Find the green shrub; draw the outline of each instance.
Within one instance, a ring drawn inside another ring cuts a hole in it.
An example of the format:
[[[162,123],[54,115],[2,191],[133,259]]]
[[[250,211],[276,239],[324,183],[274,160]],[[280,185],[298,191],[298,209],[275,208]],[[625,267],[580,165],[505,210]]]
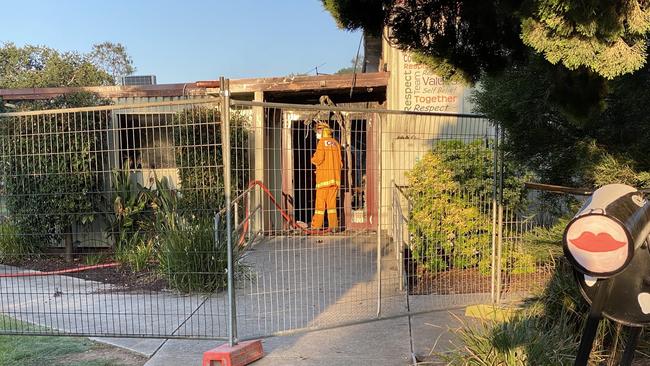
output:
[[[218,111],[210,108],[192,108],[176,114],[174,129],[174,139],[176,162],[180,177],[180,190],[173,189],[167,178],[155,179],[155,188],[148,189],[135,182],[127,171],[113,173],[113,194],[109,200],[111,207],[107,219],[109,223],[107,230],[115,241],[115,256],[117,260],[130,266],[133,271],[140,271],[157,259],[159,273],[167,280],[170,286],[182,292],[210,292],[225,288],[225,275],[227,248],[224,240],[215,248],[212,220],[215,211],[224,207],[223,167],[219,115]],[[248,138],[247,121],[242,115],[234,114],[233,121],[231,152],[233,163],[233,194],[244,188],[248,178],[247,162]]]
[[[522,242],[528,254],[530,254],[536,263],[548,263],[563,255],[562,240],[564,231],[568,223],[572,217],[566,216],[558,219],[553,225],[548,227],[540,226],[528,231],[523,234]]]
[[[527,246],[515,245],[506,245],[502,248],[501,255],[501,267],[503,272],[514,274],[527,274],[534,273],[540,263],[534,255],[528,252]],[[491,274],[492,262],[491,264],[492,258],[489,254],[482,257],[479,263],[479,269],[482,274],[487,275]]]
[[[464,344],[464,349],[442,355],[443,359],[450,365],[510,365],[515,366],[538,365],[572,365],[574,360],[578,342],[574,334],[569,331],[567,321],[560,319],[557,326],[549,328],[542,327],[535,317],[521,316],[502,323],[491,321],[483,321],[478,324],[463,324],[462,328],[457,331],[460,341]],[[597,352],[593,352],[596,357]]]
[[[96,265],[106,262],[109,258],[108,254],[102,253],[90,253],[84,255],[83,260],[84,264],[89,266]]]
[[[104,159],[102,151],[106,151],[104,131],[108,128],[110,114],[103,112],[79,112],[66,115],[56,114],[41,114],[28,118],[5,118],[0,125],[0,145],[4,148],[1,167],[7,198],[6,206],[10,216],[26,240],[25,244],[37,250],[51,243],[60,243],[64,233],[71,233],[73,225],[90,223],[96,218],[94,213],[99,211],[103,181],[100,167]],[[50,108],[62,108],[83,105],[103,105],[111,103],[86,92],[54,99],[46,105]],[[44,106],[37,103],[36,108]]]
[[[111,177],[112,189],[108,207],[105,214],[107,223],[106,229],[108,237],[113,239],[114,243],[113,247],[115,260],[126,265],[134,272],[139,272],[146,269],[155,256],[154,237],[155,233],[153,223],[154,219],[153,198],[156,194],[139,184],[129,170],[114,170]]]
[[[414,259],[431,271],[480,266],[481,270],[489,272],[489,256],[491,248],[491,238],[492,222],[490,206],[492,201],[494,178],[494,151],[486,146],[485,141],[478,140],[470,143],[453,140],[440,142],[417,163],[407,175],[409,182],[407,193],[412,206],[409,222],[409,229],[412,235],[411,246]],[[522,207],[525,203],[522,179],[515,171],[514,164],[505,164],[504,204],[513,208]],[[524,271],[528,266],[529,258],[522,254],[512,268],[517,271]]]
[[[168,179],[164,177],[160,180],[155,177],[156,189],[148,191],[148,195],[153,215],[152,225],[151,230],[155,233],[161,233],[165,231],[175,229],[177,224],[181,221],[184,215],[191,217],[193,212],[185,212],[181,211],[180,204],[181,199],[178,191],[172,189]]]
[[[26,255],[30,254],[31,247],[26,245],[23,239],[20,235],[20,231],[18,227],[9,221],[0,222],[0,261],[13,261],[21,258]]]
[[[220,114],[218,110],[213,108],[193,108],[182,111],[176,115],[174,131],[174,139],[176,162],[179,173],[181,189],[179,205],[183,211],[191,211],[194,215],[211,216],[215,210],[224,207],[224,194],[222,144]],[[243,113],[232,112],[231,117],[231,176],[233,198],[247,186],[249,179],[248,137],[249,133],[249,120]]]
[[[115,260],[123,264],[128,265],[131,270],[135,272],[139,272],[148,268],[150,263],[155,257],[155,251],[153,239],[149,237],[146,233],[138,231],[131,234],[123,245],[115,248]]]
[[[220,290],[227,286],[227,241],[224,234],[226,231],[225,222],[221,220],[217,230],[218,240],[215,244],[215,230],[213,222],[213,216],[201,215],[195,215],[196,211],[186,211],[181,214],[180,208],[183,201],[177,192],[170,189],[168,181],[164,178],[156,183],[157,189],[151,192],[155,219],[155,240],[160,273],[174,289],[185,293],[200,292],[212,292]],[[233,257],[236,262],[243,250],[236,244],[233,250]]]
[[[158,260],[160,264],[160,271],[172,287],[182,292],[213,292],[225,288],[227,284],[227,245],[226,240],[220,240],[215,244],[212,220],[207,219],[201,219],[193,221],[181,220],[174,229],[164,231],[158,236],[159,243]],[[235,261],[239,256],[240,252],[236,246],[234,254]]]
[[[141,231],[148,229],[151,225],[147,223],[153,220],[149,190],[145,188],[136,181],[134,176],[127,170],[114,170],[111,177],[112,189],[111,194],[105,216],[107,224],[106,230],[108,237],[113,239],[114,245],[117,250],[130,247],[134,242],[132,236],[141,237]]]

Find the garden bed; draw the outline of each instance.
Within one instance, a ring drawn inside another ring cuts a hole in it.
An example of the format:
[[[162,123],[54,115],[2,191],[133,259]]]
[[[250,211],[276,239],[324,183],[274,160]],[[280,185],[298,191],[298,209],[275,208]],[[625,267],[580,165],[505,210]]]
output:
[[[147,270],[138,272],[134,272],[124,265],[116,267],[92,269],[79,272],[75,272],[64,274],[68,276],[117,286],[121,289],[113,289],[110,291],[160,291],[168,288],[168,284],[166,280],[162,278],[153,270]],[[2,263],[8,265],[18,267],[28,270],[33,270],[45,272],[76,268],[88,265],[78,260],[76,260],[70,263],[59,257],[33,257]]]
[[[409,281],[409,295],[427,295],[434,294],[447,295],[454,294],[487,293],[491,293],[491,275],[486,275],[481,273],[478,268],[463,269],[453,269],[435,273],[429,272],[420,267],[413,269],[408,275]],[[553,272],[550,266],[538,267],[534,272],[523,274],[502,273],[501,282],[501,293],[528,292],[537,289],[545,285],[551,277]]]

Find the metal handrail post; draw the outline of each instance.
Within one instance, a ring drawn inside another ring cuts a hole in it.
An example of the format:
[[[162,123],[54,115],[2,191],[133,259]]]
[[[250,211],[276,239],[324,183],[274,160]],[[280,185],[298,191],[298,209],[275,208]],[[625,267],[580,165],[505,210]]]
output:
[[[226,210],[227,250],[227,275],[229,314],[229,343],[231,347],[237,344],[237,334],[236,307],[234,281],[234,271],[232,229],[231,187],[230,123],[230,99],[229,80],[221,77],[220,82],[222,98],[222,119],[221,123],[222,143],[222,151],[224,175],[224,191]]]

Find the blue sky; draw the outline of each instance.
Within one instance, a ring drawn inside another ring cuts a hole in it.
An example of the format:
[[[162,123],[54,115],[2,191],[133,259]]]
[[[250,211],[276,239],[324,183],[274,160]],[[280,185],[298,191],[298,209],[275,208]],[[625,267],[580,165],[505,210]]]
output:
[[[332,73],[341,68],[350,66],[350,60],[355,56],[361,34],[357,32],[349,32],[338,29],[332,17],[322,7],[320,0],[212,0],[157,1],[149,0],[34,0],[6,2],[2,6],[3,15],[0,24],[0,42],[13,42],[18,45],[31,44],[44,45],[61,50],[89,51],[92,44],[108,41],[119,42],[125,45],[137,69],[136,74],[155,74],[159,83],[187,82],[217,78],[221,75],[232,78],[278,76],[294,73],[314,72],[313,67],[318,66],[319,72]]]

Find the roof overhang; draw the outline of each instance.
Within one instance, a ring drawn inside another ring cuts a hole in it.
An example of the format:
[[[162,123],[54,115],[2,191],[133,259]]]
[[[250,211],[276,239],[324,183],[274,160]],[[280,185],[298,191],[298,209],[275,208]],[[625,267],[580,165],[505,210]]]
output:
[[[234,79],[230,80],[231,94],[251,94],[256,92],[275,93],[294,93],[319,94],[353,89],[355,92],[368,91],[379,89],[384,90],[388,82],[389,73],[385,72],[333,75],[303,76],[258,78]],[[189,95],[203,95],[219,92],[219,81],[203,81],[189,83],[165,84],[142,86],[115,86],[81,87],[34,88],[16,89],[0,89],[0,97],[6,101],[35,100],[44,100],[67,94],[79,92],[90,92],[106,98],[141,97],[175,97]]]

